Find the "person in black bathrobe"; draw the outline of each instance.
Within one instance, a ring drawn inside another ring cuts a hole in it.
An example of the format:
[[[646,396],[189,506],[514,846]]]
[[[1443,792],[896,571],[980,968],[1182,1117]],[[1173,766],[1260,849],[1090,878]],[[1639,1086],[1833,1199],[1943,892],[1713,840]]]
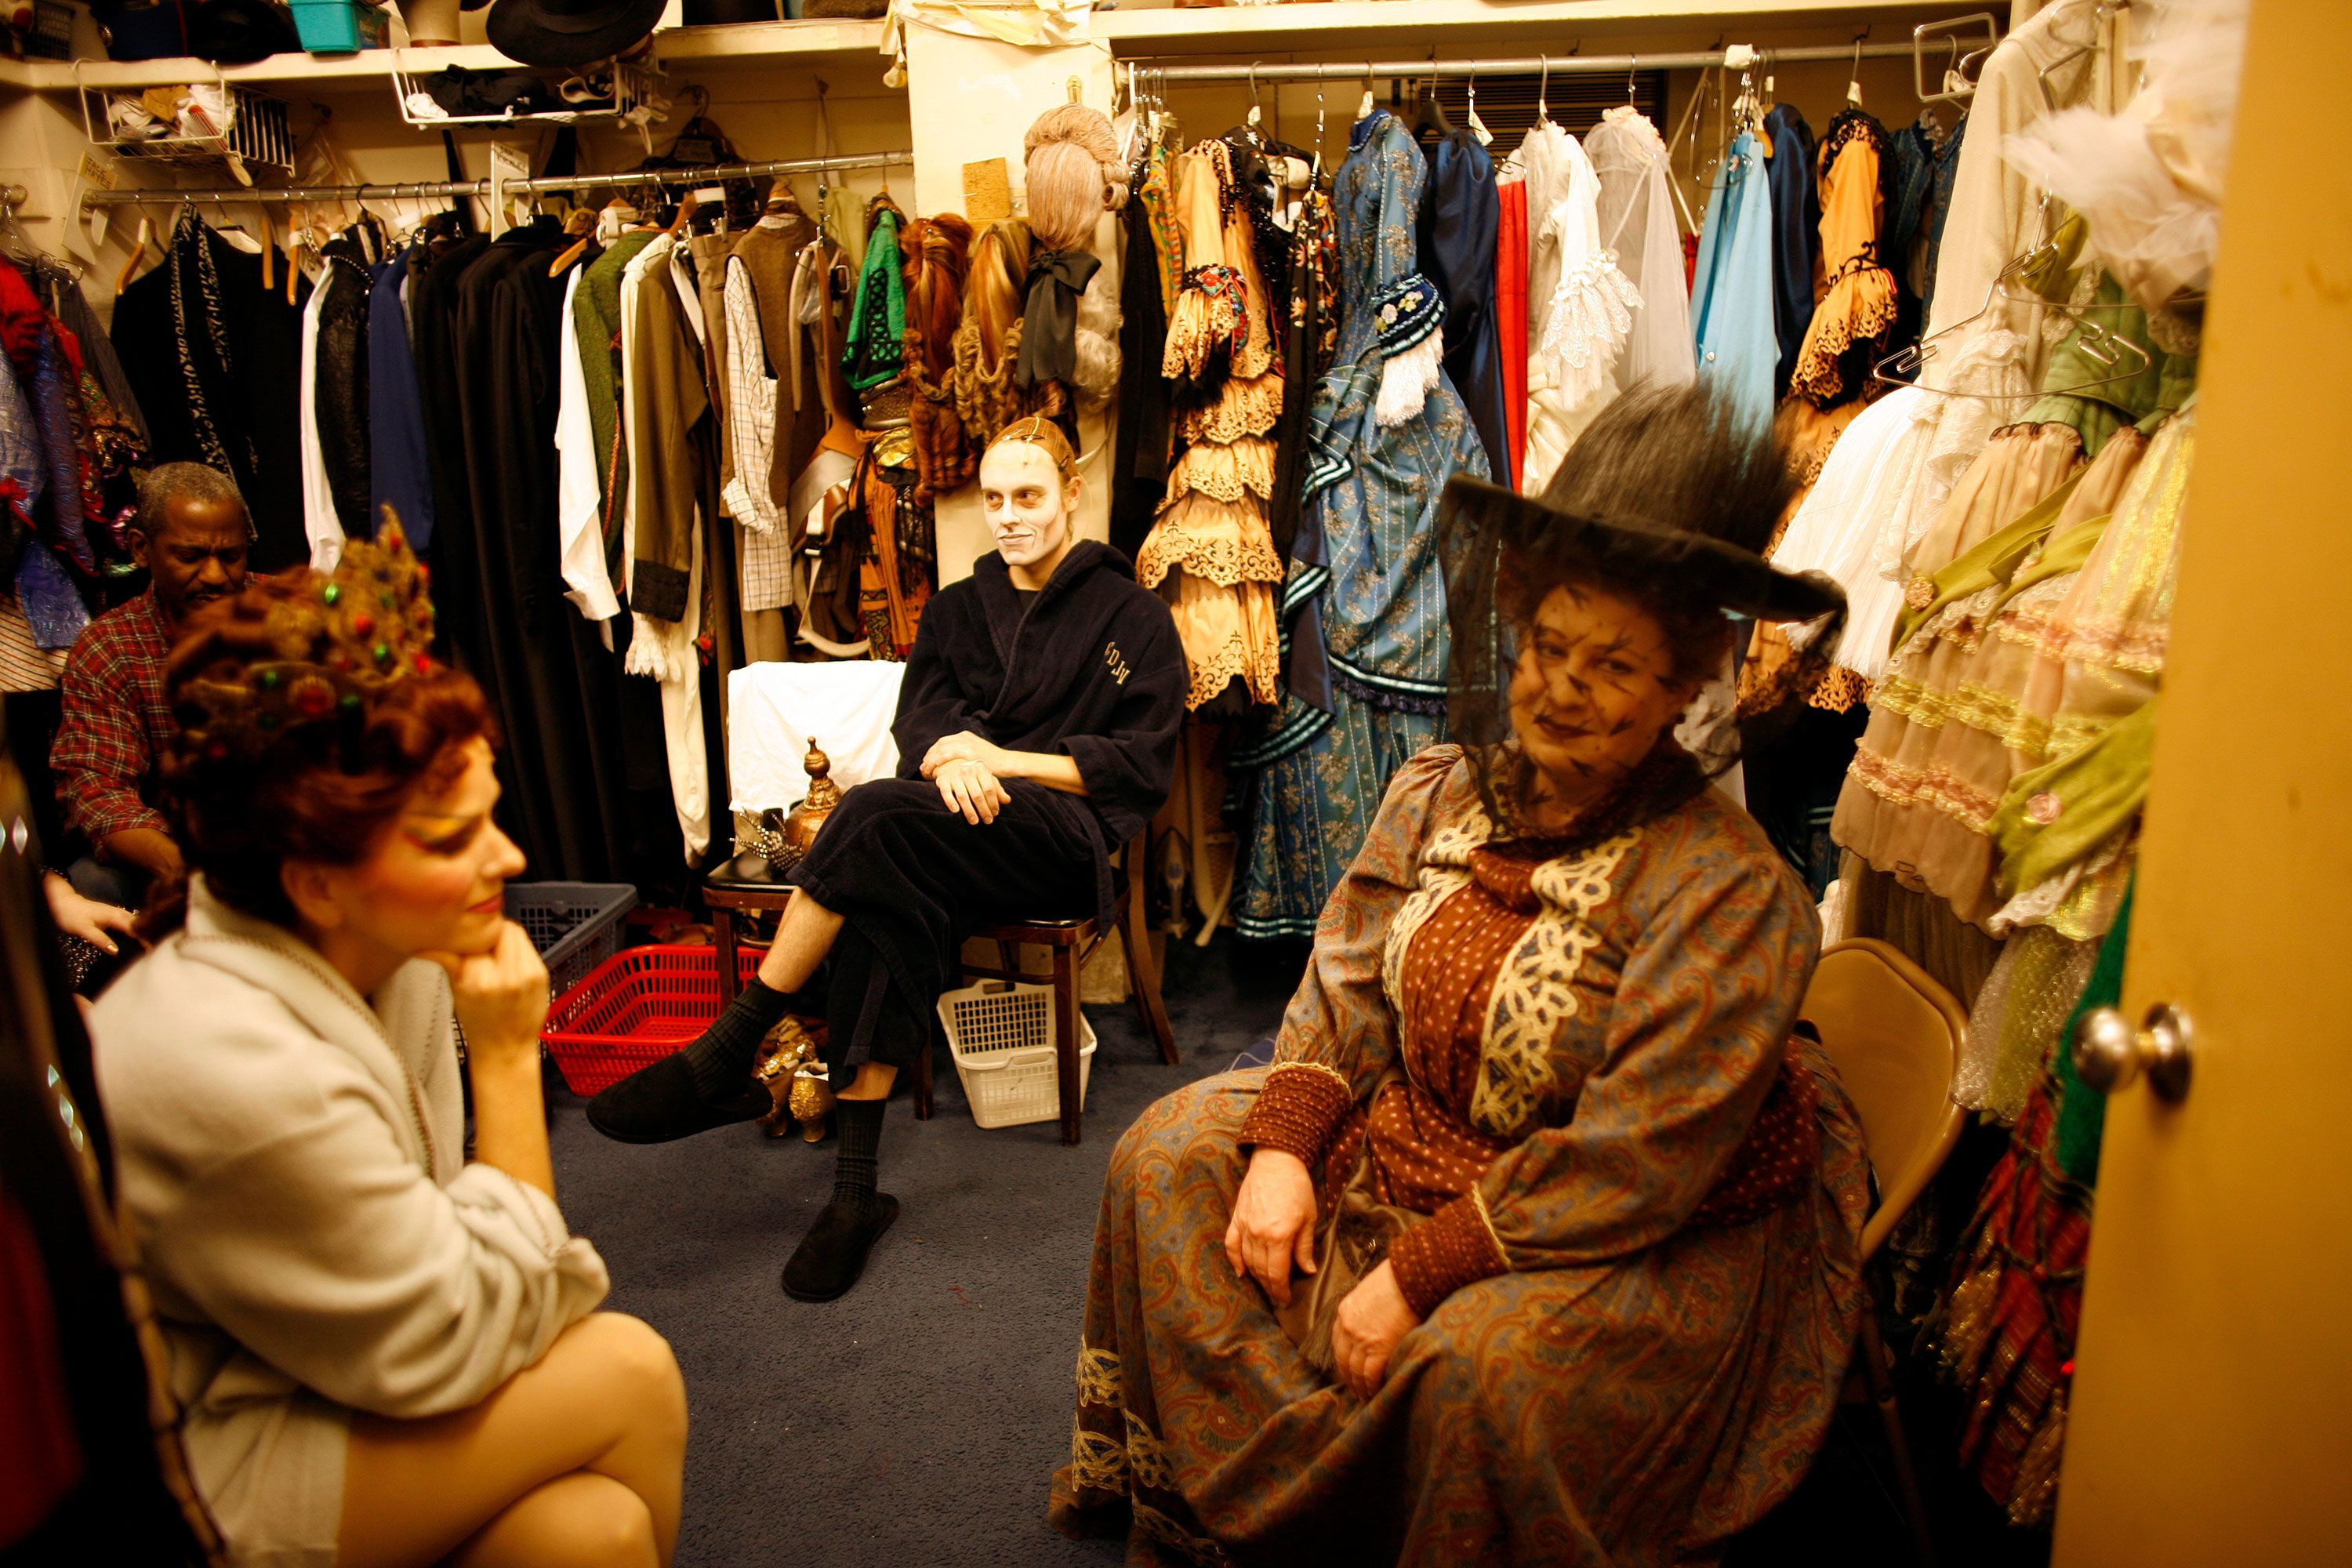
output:
[[[1129,561],[1105,544],[1076,539],[1071,521],[1080,486],[1074,455],[1058,427],[1034,416],[1006,426],[984,453],[979,478],[996,551],[927,604],[905,674],[894,725],[899,775],[849,788],[789,879],[797,889],[753,983],[696,1043],[608,1088],[588,1108],[591,1123],[621,1142],[661,1142],[764,1114],[771,1096],[750,1078],[759,1042],[821,974],[840,1139],[834,1195],[782,1272],[784,1291],[799,1300],[831,1300],[856,1283],[873,1244],[898,1216],[898,1200],[877,1190],[877,1149],[885,1104],[896,1075],[927,1047],[936,997],[958,981],[957,955],[965,934],[986,921],[1111,913],[1110,853],[1152,818],[1171,790],[1188,682],[1184,656],[1166,604],[1135,582]]]

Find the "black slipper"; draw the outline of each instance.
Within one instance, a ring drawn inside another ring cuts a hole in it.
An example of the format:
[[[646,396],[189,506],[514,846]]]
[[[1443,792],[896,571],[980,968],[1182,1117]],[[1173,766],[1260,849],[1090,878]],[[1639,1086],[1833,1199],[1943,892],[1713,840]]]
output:
[[[772,1097],[764,1087],[751,1082],[740,1093],[718,1101],[704,1099],[695,1089],[691,1067],[682,1052],[667,1056],[608,1087],[590,1101],[586,1113],[591,1125],[610,1139],[629,1143],[656,1143],[672,1141],[722,1126],[759,1119],[773,1108]]]
[[[870,1217],[839,1199],[828,1203],[782,1271],[781,1285],[787,1297],[805,1302],[826,1302],[841,1297],[857,1282],[872,1246],[890,1227],[900,1209],[896,1197],[877,1194],[875,1209]]]

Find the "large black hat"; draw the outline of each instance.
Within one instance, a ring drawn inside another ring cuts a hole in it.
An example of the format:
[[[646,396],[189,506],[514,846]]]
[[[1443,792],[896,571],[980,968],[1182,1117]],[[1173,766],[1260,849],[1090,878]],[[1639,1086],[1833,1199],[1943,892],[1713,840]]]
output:
[[[221,65],[250,64],[275,54],[300,52],[302,47],[289,8],[275,0],[205,0],[186,11],[188,47],[194,57]]]
[[[571,69],[624,53],[650,35],[664,11],[666,0],[495,0],[487,22],[488,39],[509,58],[530,66]]]
[[[1736,716],[1727,680],[1711,681],[1686,713],[1676,752],[1637,781],[1653,798],[1623,800],[1607,817],[1616,830],[1665,808],[1739,759],[1742,731],[1785,715],[1775,712],[1834,649],[1846,606],[1843,587],[1822,573],[1792,574],[1775,567],[1762,554],[1796,488],[1792,468],[1768,429],[1756,426],[1706,384],[1637,388],[1616,399],[1580,435],[1540,498],[1456,475],[1440,499],[1440,551],[1446,574],[1450,641],[1448,730],[1478,760],[1489,811],[1509,816],[1507,770],[1494,765],[1513,752],[1509,691],[1527,618],[1553,586],[1570,583],[1603,586],[1659,611],[1671,637],[1720,654],[1726,621],[1740,644],[1748,621],[1806,623],[1800,666]]]

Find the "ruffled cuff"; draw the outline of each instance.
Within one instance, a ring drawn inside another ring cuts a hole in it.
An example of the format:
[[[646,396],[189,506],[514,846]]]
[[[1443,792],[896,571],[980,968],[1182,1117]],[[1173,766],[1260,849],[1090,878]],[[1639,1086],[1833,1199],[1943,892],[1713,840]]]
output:
[[[1408,1229],[1391,1247],[1388,1254],[1399,1289],[1417,1314],[1425,1320],[1445,1299],[1460,1289],[1510,1271],[1509,1262],[1495,1235],[1478,1190],[1475,1189],[1443,1206],[1423,1222]]]
[[[1416,271],[1405,276],[1373,299],[1376,347],[1384,355],[1395,355],[1414,346],[1438,331],[1443,323],[1445,307],[1442,293],[1430,280]]]
[[[1443,347],[1440,332],[1445,307],[1442,295],[1433,283],[1416,272],[1393,284],[1375,300],[1375,347],[1385,357],[1373,412],[1378,428],[1392,428],[1420,415],[1441,375]]]
[[[1241,274],[1235,268],[1213,265],[1188,268],[1169,327],[1163,351],[1162,375],[1171,380],[1210,384],[1221,384],[1230,370],[1232,356],[1240,353],[1247,341],[1248,327]]]
[[[1244,1148],[1271,1148],[1295,1154],[1312,1170],[1322,1157],[1333,1135],[1353,1101],[1352,1090],[1345,1079],[1334,1069],[1315,1063],[1286,1063],[1270,1069],[1253,1109],[1244,1120],[1236,1141]]]

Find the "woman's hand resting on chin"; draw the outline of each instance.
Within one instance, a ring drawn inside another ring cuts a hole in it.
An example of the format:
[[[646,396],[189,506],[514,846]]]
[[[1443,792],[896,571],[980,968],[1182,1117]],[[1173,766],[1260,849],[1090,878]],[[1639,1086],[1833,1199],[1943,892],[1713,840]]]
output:
[[[1393,1350],[1402,1338],[1421,1321],[1396,1283],[1392,1265],[1384,1259],[1374,1270],[1363,1277],[1340,1302],[1333,1321],[1332,1344],[1335,1367],[1344,1383],[1361,1399],[1371,1399],[1384,1382]]]
[[[1233,1215],[1224,1237],[1224,1250],[1236,1274],[1255,1279],[1278,1309],[1287,1307],[1291,1300],[1291,1272],[1294,1262],[1301,1274],[1313,1275],[1318,1269],[1314,1252],[1317,1202],[1313,1180],[1305,1163],[1292,1153],[1262,1146],[1254,1151],[1234,1201]]]
[[[549,1009],[548,973],[527,932],[517,922],[502,921],[494,945],[487,952],[464,954],[436,951],[421,954],[439,965],[450,978],[457,1018],[467,1038],[469,1064],[489,1065],[509,1055],[526,1055],[536,1071],[540,1030]]]

